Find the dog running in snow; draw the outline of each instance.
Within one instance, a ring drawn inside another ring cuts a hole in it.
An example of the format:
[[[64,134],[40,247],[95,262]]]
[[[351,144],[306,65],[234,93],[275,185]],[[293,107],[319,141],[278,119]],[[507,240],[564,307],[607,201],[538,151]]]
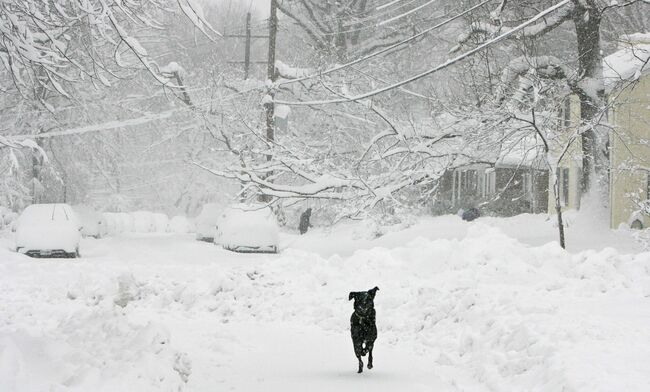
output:
[[[378,287],[366,291],[360,292],[349,292],[349,300],[354,299],[354,312],[352,313],[350,321],[351,325],[351,335],[355,354],[358,360],[358,373],[363,372],[363,362],[361,357],[368,354],[368,369],[373,369],[373,351],[374,343],[377,337],[376,314],[374,307],[374,300]]]

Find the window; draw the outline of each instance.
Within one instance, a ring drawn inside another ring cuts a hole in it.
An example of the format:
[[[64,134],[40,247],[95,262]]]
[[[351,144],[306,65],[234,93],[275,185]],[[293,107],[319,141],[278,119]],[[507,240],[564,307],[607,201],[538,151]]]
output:
[[[478,178],[476,170],[466,170],[461,172],[461,178],[460,182],[461,186],[461,193],[476,193],[478,184]]]
[[[490,196],[497,192],[496,191],[496,173],[495,169],[491,168],[485,171],[483,177],[483,185],[481,189],[483,198],[484,197]]]
[[[528,173],[523,173],[522,178],[523,176],[523,189],[524,199],[527,200],[531,201],[532,200],[533,192],[533,187],[532,174]]]

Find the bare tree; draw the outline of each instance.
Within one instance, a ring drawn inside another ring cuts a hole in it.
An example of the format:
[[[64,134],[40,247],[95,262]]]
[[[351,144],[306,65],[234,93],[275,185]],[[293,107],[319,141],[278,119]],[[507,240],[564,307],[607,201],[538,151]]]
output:
[[[529,72],[546,72],[549,77],[566,79],[574,93],[579,96],[583,131],[581,135],[582,157],[583,162],[582,191],[587,192],[598,182],[598,178],[604,176],[607,165],[604,139],[597,129],[598,124],[594,122],[602,111],[604,104],[604,88],[602,79],[601,34],[601,22],[606,13],[646,2],[640,0],[621,3],[596,0],[573,0],[548,17],[512,36],[516,40],[540,40],[569,21],[573,24],[576,38],[575,55],[578,67],[574,70],[568,70],[565,62],[551,56],[517,58],[511,62],[504,75],[504,82],[525,79]],[[472,37],[490,37],[508,30],[514,19],[527,9],[535,10],[536,2],[529,4],[513,3],[503,0],[488,18],[471,24],[468,31],[460,36],[455,50],[469,43]]]

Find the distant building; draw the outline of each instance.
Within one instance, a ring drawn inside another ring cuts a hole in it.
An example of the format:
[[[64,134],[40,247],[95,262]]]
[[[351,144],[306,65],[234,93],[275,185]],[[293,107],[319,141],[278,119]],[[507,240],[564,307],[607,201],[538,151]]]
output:
[[[609,134],[610,156],[610,224],[613,229],[623,224],[635,228],[646,228],[650,226],[650,218],[648,214],[648,205],[650,197],[650,34],[635,34],[622,37],[620,50],[604,59],[604,72],[606,87],[611,105],[607,116],[612,129]]]
[[[540,150],[533,147],[525,148],[525,142],[521,142],[517,149],[510,149],[506,151],[492,163],[472,163],[447,171],[440,180],[434,206],[434,213],[454,213],[460,209],[476,207],[484,214],[499,216],[511,216],[523,213],[539,213],[547,211],[548,201],[548,173],[538,154]]]
[[[633,34],[621,38],[618,51],[603,59],[603,72],[608,100],[607,125],[610,130],[608,136],[608,148],[610,167],[608,175],[609,195],[609,221],[611,228],[617,228],[622,225],[635,228],[646,228],[650,226],[650,131],[650,34]],[[576,139],[557,169],[557,176],[560,187],[560,199],[563,209],[579,209],[581,194],[582,153],[580,140]],[[560,117],[565,128],[576,127],[580,124],[580,103],[578,97],[572,96],[563,109]],[[549,180],[549,211],[555,211],[553,188]]]

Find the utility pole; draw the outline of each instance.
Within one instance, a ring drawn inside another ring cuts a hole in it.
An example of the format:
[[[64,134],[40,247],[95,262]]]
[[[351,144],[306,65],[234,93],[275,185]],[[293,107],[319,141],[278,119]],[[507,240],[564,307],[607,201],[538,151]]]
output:
[[[263,106],[264,106],[266,117],[266,136],[265,140],[267,144],[267,148],[270,150],[275,139],[274,122],[274,104],[273,100],[275,95],[275,88],[274,83],[276,79],[275,65],[276,43],[278,22],[277,17],[277,0],[271,0],[271,6],[269,20],[269,39],[267,65],[267,91]],[[264,174],[264,178],[270,181],[273,173],[270,169]],[[268,202],[272,199],[268,196],[260,195],[259,200],[262,202]],[[272,153],[266,153],[266,161],[269,162],[272,160]]]
[[[245,36],[246,34],[245,41],[245,48],[244,71],[244,80],[248,79],[249,75],[250,63],[251,36],[251,27],[250,29],[251,14],[249,11],[247,14],[246,21]]]
[[[251,13],[249,12],[246,17],[245,34],[228,34],[223,36],[226,38],[245,38],[245,44],[244,61],[228,61],[229,64],[244,64],[244,79],[248,79],[250,75],[250,68],[251,64],[265,64],[268,62],[266,60],[260,61],[251,61],[251,45],[252,39],[263,39],[270,38],[266,35],[253,35],[251,32]]]
[[[271,7],[269,21],[269,43],[268,50],[267,73],[267,77],[271,82],[271,86],[269,89],[268,94],[270,98],[264,105],[266,113],[266,141],[270,144],[275,140],[274,125],[274,105],[273,101],[275,93],[273,84],[276,80],[275,62],[277,30],[278,26],[277,13],[277,0],[271,0]],[[267,161],[271,161],[272,157],[269,153],[267,156]]]

